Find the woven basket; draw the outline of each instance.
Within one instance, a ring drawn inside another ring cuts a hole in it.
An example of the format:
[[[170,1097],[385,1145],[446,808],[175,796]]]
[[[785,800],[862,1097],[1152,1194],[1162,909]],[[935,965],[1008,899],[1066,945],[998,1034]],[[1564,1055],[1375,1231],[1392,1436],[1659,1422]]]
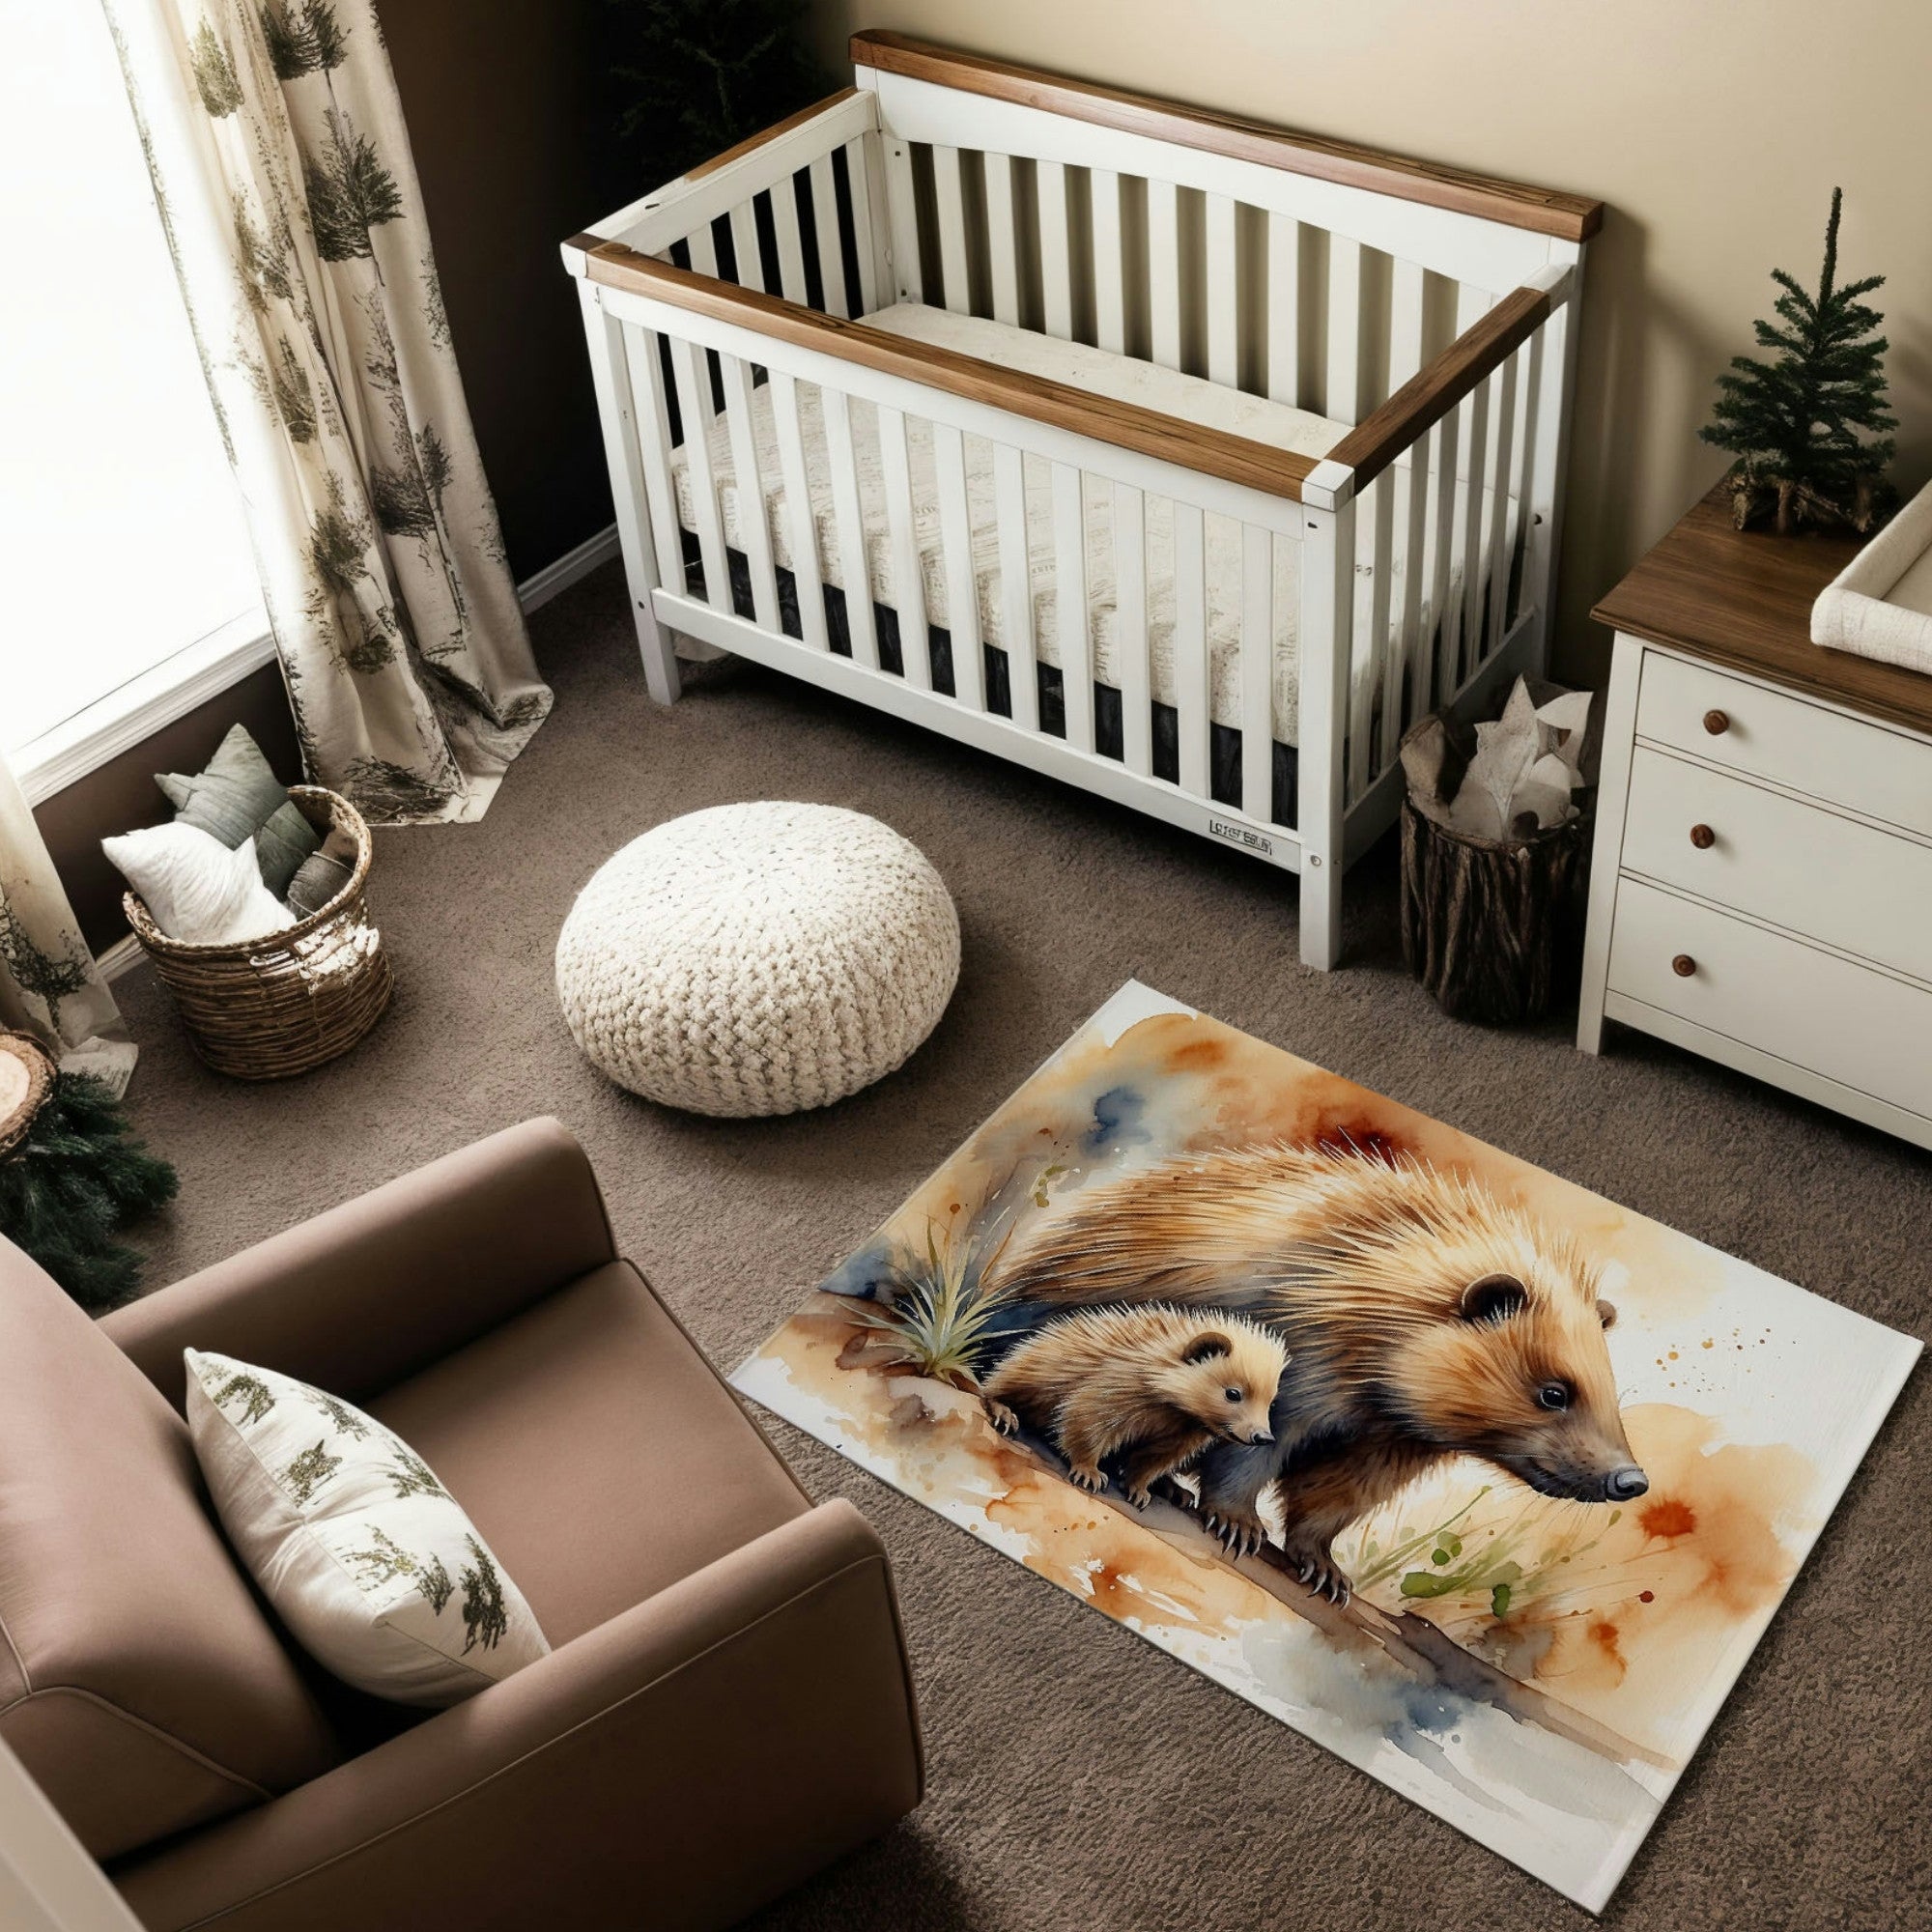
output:
[[[169,991],[196,1053],[214,1069],[241,1079],[264,1081],[301,1075],[349,1050],[374,1026],[389,1003],[393,980],[379,930],[370,921],[363,895],[373,847],[367,825],[351,803],[325,788],[298,785],[289,796],[317,830],[345,829],[355,838],[356,852],[351,881],[327,906],[285,929],[241,944],[186,944],[161,933],[137,894],[123,896],[128,923]]]

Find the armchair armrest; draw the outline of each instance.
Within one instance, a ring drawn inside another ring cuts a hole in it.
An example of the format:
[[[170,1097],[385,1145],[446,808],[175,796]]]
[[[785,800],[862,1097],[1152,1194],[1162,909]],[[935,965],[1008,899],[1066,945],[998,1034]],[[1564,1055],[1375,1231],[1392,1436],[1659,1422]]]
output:
[[[523,1123],[443,1157],[107,1316],[100,1325],[178,1409],[185,1400],[183,1347],[210,1349],[281,1370],[351,1399],[384,1389],[490,1329],[557,1287],[615,1258],[614,1242],[594,1175],[576,1138],[552,1118]]]
[[[859,1512],[838,1499],[783,1524],[484,1691],[289,1794],[118,1872],[122,1891],[149,1932],[176,1932],[218,1915],[223,1932],[290,1932],[356,1922],[374,1932],[413,1932],[424,1924],[725,1925],[916,1806],[923,1787],[916,1716],[886,1553]]]

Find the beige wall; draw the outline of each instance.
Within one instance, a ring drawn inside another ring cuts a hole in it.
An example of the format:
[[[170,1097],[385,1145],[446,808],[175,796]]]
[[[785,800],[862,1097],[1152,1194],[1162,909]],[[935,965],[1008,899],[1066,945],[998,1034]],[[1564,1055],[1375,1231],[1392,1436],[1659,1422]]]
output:
[[[1608,636],[1588,622],[1589,607],[1721,471],[1726,458],[1695,440],[1718,370],[1750,344],[1751,319],[1769,312],[1773,266],[1815,277],[1832,185],[1847,194],[1840,258],[1849,274],[1882,272],[1900,449],[1896,475],[1908,490],[1932,473],[1932,6],[1918,0],[814,0],[824,57],[836,72],[849,67],[844,41],[854,27],[887,26],[993,55],[1604,199],[1609,214],[1589,257],[1558,627],[1558,668],[1581,682],[1601,675]]]

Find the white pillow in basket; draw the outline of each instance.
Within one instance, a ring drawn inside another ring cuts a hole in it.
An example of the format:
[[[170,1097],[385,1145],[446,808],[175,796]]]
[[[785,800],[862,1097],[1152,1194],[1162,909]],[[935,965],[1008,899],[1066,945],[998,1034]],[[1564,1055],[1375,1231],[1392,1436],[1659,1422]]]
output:
[[[187,1421],[204,1476],[231,1543],[293,1635],[333,1674],[361,1690],[401,1703],[436,1708],[451,1705],[549,1653],[550,1647],[525,1600],[428,1465],[394,1433],[345,1402],[280,1373],[190,1349],[185,1350]]]
[[[102,840],[102,849],[145,903],[156,925],[164,935],[186,944],[238,944],[282,930],[294,923],[289,910],[262,881],[252,836],[231,850],[210,833],[179,819]]]

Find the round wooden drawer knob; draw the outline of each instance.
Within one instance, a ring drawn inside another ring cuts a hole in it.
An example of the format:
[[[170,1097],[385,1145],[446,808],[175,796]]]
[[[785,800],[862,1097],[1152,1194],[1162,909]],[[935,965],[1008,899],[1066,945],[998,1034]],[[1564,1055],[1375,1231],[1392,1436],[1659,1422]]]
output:
[[[1708,850],[1715,844],[1715,834],[1712,828],[1705,824],[1699,823],[1692,826],[1690,833],[1690,841],[1698,850]]]
[[[1703,719],[1704,729],[1712,735],[1721,735],[1729,729],[1730,722],[1727,713],[1720,709],[1712,709],[1705,713]]]
[[[1681,953],[1674,956],[1671,963],[1673,972],[1679,977],[1690,978],[1696,972],[1696,963],[1694,958],[1687,953]]]

